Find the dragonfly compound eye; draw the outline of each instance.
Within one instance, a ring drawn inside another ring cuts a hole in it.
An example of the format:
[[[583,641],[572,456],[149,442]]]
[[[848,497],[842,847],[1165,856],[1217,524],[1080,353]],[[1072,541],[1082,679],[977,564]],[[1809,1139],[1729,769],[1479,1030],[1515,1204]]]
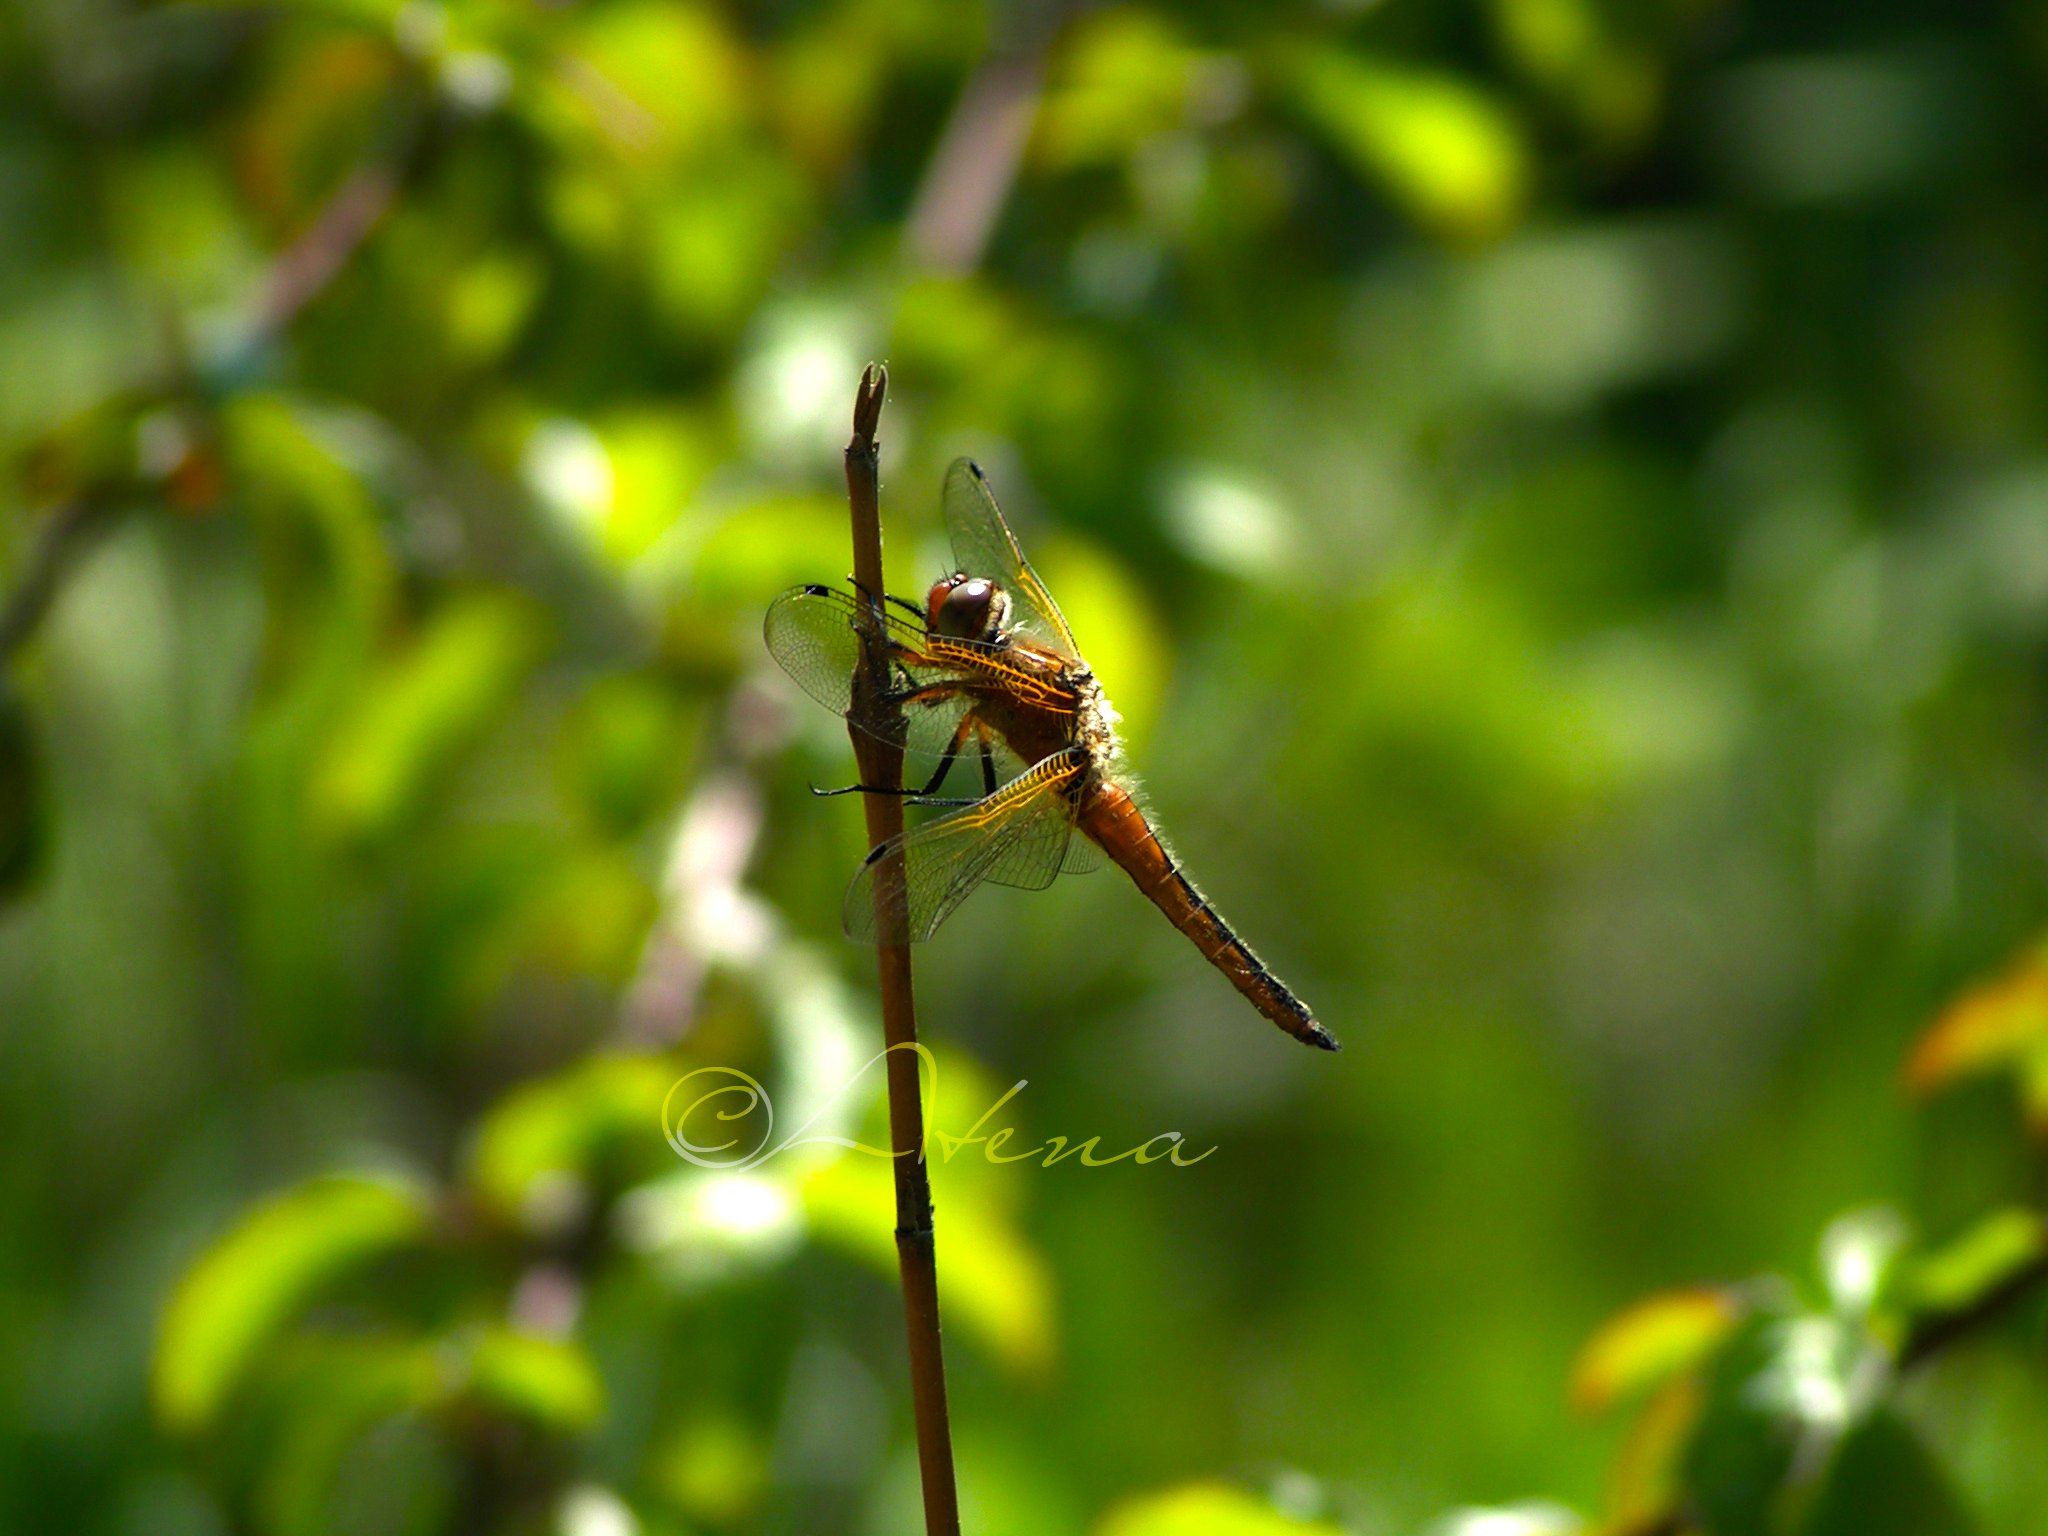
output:
[[[953,638],[981,640],[990,638],[1000,627],[1006,604],[995,584],[986,579],[956,574],[934,585],[929,594],[928,609],[931,626],[935,632]]]

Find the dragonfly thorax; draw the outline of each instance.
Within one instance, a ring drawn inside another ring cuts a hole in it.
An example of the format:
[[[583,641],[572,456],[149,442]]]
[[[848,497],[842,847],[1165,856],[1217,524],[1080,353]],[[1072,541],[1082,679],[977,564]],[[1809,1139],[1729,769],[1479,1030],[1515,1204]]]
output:
[[[931,586],[927,601],[927,621],[932,632],[945,637],[995,643],[1007,623],[1010,604],[1009,596],[993,581],[956,572]]]

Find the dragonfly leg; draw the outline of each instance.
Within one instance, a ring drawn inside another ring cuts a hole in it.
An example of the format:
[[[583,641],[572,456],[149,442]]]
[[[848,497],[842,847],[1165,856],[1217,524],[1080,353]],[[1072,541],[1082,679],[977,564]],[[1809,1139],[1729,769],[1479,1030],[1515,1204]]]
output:
[[[892,594],[882,593],[881,598],[884,603],[893,604],[910,614],[922,624],[928,619],[925,611],[909,601]],[[858,591],[872,603],[875,599],[875,594],[870,592],[859,582],[849,575],[848,580]]]
[[[987,737],[978,731],[971,715],[962,719],[930,779],[920,788],[873,786],[857,784],[831,789],[811,788],[815,796],[828,797],[854,792],[896,794],[922,805],[963,805],[975,803],[974,797],[962,799],[936,799],[936,793],[951,768],[960,755],[968,737],[973,734],[979,741],[988,793],[994,793],[994,770]]]
[[[892,794],[903,797],[907,803],[930,807],[959,807],[981,803],[982,797],[977,796],[959,797],[941,797],[927,793],[923,789],[856,784],[827,789],[812,786],[811,791],[817,797],[831,797],[852,793]]]

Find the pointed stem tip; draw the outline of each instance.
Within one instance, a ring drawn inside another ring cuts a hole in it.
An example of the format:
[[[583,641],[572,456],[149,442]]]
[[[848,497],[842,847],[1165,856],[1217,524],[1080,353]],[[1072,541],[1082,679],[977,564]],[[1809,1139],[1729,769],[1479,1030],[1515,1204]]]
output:
[[[857,396],[853,420],[853,434],[857,443],[864,445],[871,444],[878,425],[887,385],[887,371],[884,365],[870,362],[863,371]]]

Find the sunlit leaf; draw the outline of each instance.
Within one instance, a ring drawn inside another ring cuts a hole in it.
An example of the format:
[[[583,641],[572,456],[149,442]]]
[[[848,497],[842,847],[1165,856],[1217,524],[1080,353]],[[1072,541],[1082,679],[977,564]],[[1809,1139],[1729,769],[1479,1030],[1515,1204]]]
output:
[[[1889,1208],[1879,1207],[1851,1213],[1832,1221],[1821,1236],[1820,1269],[1830,1298],[1838,1312],[1851,1318],[1864,1316],[1885,1286],[1891,1272],[1905,1250],[1909,1234],[1902,1218]]]
[[[1610,1467],[1607,1492],[1609,1518],[1627,1529],[1648,1525],[1662,1512],[1675,1506],[1681,1493],[1681,1461],[1705,1404],[1705,1392],[1699,1380],[1689,1376],[1674,1379],[1651,1391],[1633,1419]]]
[[[659,1445],[653,1454],[651,1477],[657,1488],[680,1512],[693,1519],[714,1524],[733,1524],[754,1509],[769,1485],[771,1470],[769,1448],[761,1435],[736,1416],[715,1412],[696,1412]]]
[[[571,43],[558,60],[545,89],[523,104],[547,132],[573,154],[604,153],[641,172],[703,156],[739,126],[750,105],[748,59],[718,13],[704,5],[632,0],[582,12]]]
[[[1929,1094],[1967,1075],[2014,1063],[2036,1052],[2048,1051],[2048,948],[2036,947],[2023,954],[2006,973],[1970,989],[1948,1006],[1917,1041],[1905,1067],[1905,1082],[1914,1093]]]
[[[706,531],[689,574],[691,596],[699,601],[728,604],[736,609],[744,602],[804,580],[828,579],[838,566],[845,565],[846,519],[844,507],[825,498],[780,497],[733,508]],[[891,584],[900,588],[912,574],[896,568],[889,572]]]
[[[531,254],[515,251],[487,252],[463,264],[445,280],[441,316],[450,353],[477,367],[493,363],[513,344],[539,298],[546,277],[541,262]]]
[[[1949,1243],[1931,1253],[1916,1256],[1902,1267],[1895,1293],[1898,1301],[1913,1312],[1939,1314],[1965,1310],[2048,1257],[2048,1229],[2039,1213],[2012,1207],[1983,1218]]]
[[[110,168],[114,191],[108,206],[114,234],[132,268],[184,307],[220,309],[242,298],[260,281],[259,255],[244,210],[238,206],[225,167],[195,144],[182,153],[168,151],[116,161]]]
[[[1322,1521],[1296,1519],[1275,1509],[1271,1504],[1237,1488],[1218,1483],[1197,1483],[1121,1501],[1107,1512],[1095,1528],[1094,1536],[1342,1536],[1338,1527]]]
[[[173,1431],[190,1432],[207,1428],[279,1329],[338,1281],[391,1254],[415,1244],[425,1232],[429,1213],[423,1193],[397,1183],[333,1176],[305,1184],[255,1209],[200,1257],[181,1280],[164,1313],[157,1340],[152,1387],[158,1414]]]
[[[1591,0],[1495,0],[1491,8],[1508,53],[1529,77],[1566,102],[1581,122],[1607,145],[1634,142],[1650,127],[1660,96],[1659,64],[1650,54],[1620,46],[1612,35],[1602,7]]]
[[[1123,740],[1141,751],[1147,743],[1168,678],[1169,658],[1161,637],[1166,628],[1143,581],[1099,547],[1071,535],[1054,534],[1029,556],[1051,587],[1088,660],[1120,714]]]
[[[656,1259],[673,1279],[685,1284],[715,1281],[780,1262],[794,1252],[804,1236],[804,1214],[799,1196],[788,1180],[785,1166],[761,1171],[688,1169],[634,1189],[621,1203],[617,1226],[629,1248]]]
[[[1042,1373],[1050,1364],[1055,1346],[1051,1278],[1043,1260],[1006,1215],[987,1200],[970,1197],[976,1185],[963,1180],[953,1197],[944,1201],[943,1237],[938,1244],[938,1274],[947,1320],[981,1342],[1012,1369],[1028,1374]],[[893,1176],[888,1159],[854,1154],[823,1163],[803,1179],[802,1194],[807,1219],[816,1238],[892,1277],[897,1273]]]
[[[1654,1388],[1700,1367],[1729,1336],[1742,1315],[1739,1302],[1727,1291],[1701,1287],[1661,1292],[1639,1301],[1603,1324],[1582,1348],[1573,1368],[1570,1395],[1574,1406],[1585,1412],[1601,1412],[1623,1399]]]
[[[1455,1511],[1426,1528],[1426,1536],[1571,1536],[1586,1529],[1585,1523],[1572,1511],[1559,1505],[1539,1502],[1495,1507],[1463,1509]]]
[[[1521,130],[1505,108],[1472,83],[1452,75],[1366,59],[1336,48],[1316,48],[1293,55],[1286,73],[1300,105],[1342,152],[1428,229],[1458,240],[1481,241],[1498,237],[1517,223],[1527,198],[1531,172]]]
[[[1120,6],[1085,15],[1070,32],[1058,70],[1041,107],[1035,130],[1035,149],[1050,168],[1059,169],[1129,157],[1154,136],[1182,127],[1188,120],[1200,58],[1156,11]]]
[[[415,813],[437,777],[493,717],[538,657],[543,620],[530,604],[507,592],[478,592],[453,599],[437,612],[420,636],[375,679],[329,749],[313,786],[316,810],[327,827],[344,838],[377,839],[393,834]]]
[[[470,1395],[485,1408],[528,1420],[559,1433],[577,1433],[595,1424],[605,1410],[604,1386],[589,1355],[575,1342],[493,1328],[476,1341],[469,1351],[467,1384]]]
[[[737,157],[667,193],[648,211],[647,230],[647,286],[660,315],[685,336],[723,340],[740,331],[765,295],[786,249],[798,235],[810,206],[806,190],[785,160],[766,156]]]
[[[565,722],[558,753],[559,773],[568,799],[603,833],[613,836],[632,835],[679,796],[693,765],[693,714],[676,691],[640,673],[620,673],[597,680],[584,692]]]
[[[366,653],[389,614],[397,586],[397,572],[373,498],[299,403],[283,397],[244,392],[223,411],[221,421],[228,473],[252,519],[263,552],[266,602],[265,679],[278,698],[278,726],[297,724],[305,715],[322,718],[355,688]]]
[[[664,1059],[641,1055],[594,1056],[558,1075],[516,1088],[487,1113],[478,1128],[467,1159],[466,1181],[485,1205],[501,1218],[540,1232],[557,1231],[583,1214],[598,1182],[607,1174],[656,1165],[667,1155],[661,1120],[663,1098],[680,1071]]]

